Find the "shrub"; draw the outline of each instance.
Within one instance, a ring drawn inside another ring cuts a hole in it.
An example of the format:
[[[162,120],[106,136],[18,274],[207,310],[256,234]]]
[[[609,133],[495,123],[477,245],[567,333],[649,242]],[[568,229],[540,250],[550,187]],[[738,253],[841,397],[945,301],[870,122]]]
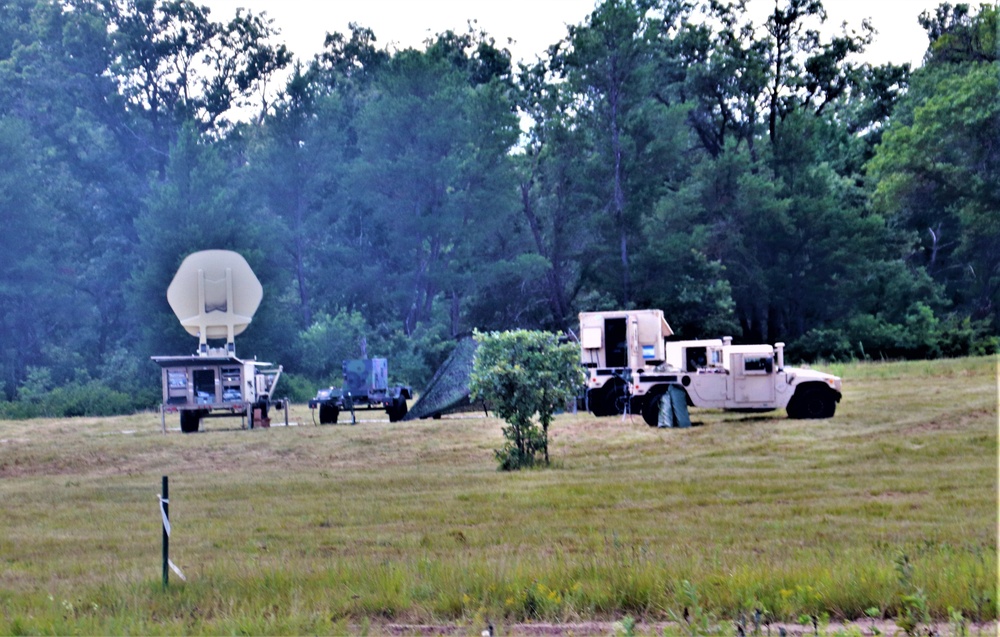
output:
[[[802,360],[810,362],[821,359],[829,361],[846,361],[852,358],[851,344],[845,332],[839,329],[812,329],[788,346],[788,358]]]
[[[453,345],[452,339],[446,335],[442,326],[421,326],[408,335],[400,324],[380,324],[372,327],[358,311],[339,310],[334,316],[319,312],[311,326],[298,334],[295,353],[296,363],[290,367],[325,386],[341,384],[342,362],[349,359],[384,357],[389,361],[390,381],[394,384],[406,384],[420,387],[429,380],[433,372],[447,357]]]
[[[88,378],[84,372],[78,372],[76,379],[61,385],[53,386],[50,369],[37,367],[28,369],[28,378],[19,389],[17,401],[0,404],[0,416],[12,419],[22,419],[38,417],[106,416],[126,414],[150,407],[157,402],[159,390],[155,388],[125,392],[112,389],[105,382]]]
[[[283,373],[280,379],[275,393],[275,397],[288,399],[291,403],[303,403],[308,401],[314,397],[316,392],[316,384],[304,376],[293,374]]]
[[[576,347],[571,344],[559,344],[557,335],[544,332],[518,330],[500,333],[475,333],[474,337],[479,344],[474,360],[470,383],[470,393],[473,400],[483,399],[492,405],[495,412],[508,423],[503,432],[507,441],[503,448],[494,452],[501,470],[514,470],[535,465],[537,452],[543,453],[545,464],[549,463],[547,429],[556,410],[574,397],[584,381]],[[538,414],[537,425],[532,419]]]

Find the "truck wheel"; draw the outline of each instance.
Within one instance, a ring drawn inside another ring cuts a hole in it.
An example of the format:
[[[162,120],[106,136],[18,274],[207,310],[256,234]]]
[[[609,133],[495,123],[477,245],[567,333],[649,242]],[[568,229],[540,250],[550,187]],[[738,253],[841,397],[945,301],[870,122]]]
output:
[[[805,388],[796,391],[786,409],[789,417],[795,419],[824,419],[833,417],[836,409],[836,400],[833,393],[821,387]]]
[[[200,412],[192,410],[184,410],[180,412],[180,425],[182,433],[194,433],[198,431],[200,423]]]
[[[320,405],[319,410],[319,418],[320,424],[326,424],[337,423],[339,414],[339,411],[336,406],[330,405]]]
[[[622,383],[617,385],[613,391],[609,391],[606,397],[607,401],[606,408],[610,415],[618,415],[623,414],[627,411],[631,412],[631,400],[628,395],[626,386]]]
[[[589,410],[596,416],[601,417],[622,414],[628,400],[626,387],[623,381],[618,379],[609,381],[603,388],[588,391]]]
[[[608,415],[603,410],[605,392],[603,390],[587,390],[586,397],[587,408],[594,416],[601,417]]]

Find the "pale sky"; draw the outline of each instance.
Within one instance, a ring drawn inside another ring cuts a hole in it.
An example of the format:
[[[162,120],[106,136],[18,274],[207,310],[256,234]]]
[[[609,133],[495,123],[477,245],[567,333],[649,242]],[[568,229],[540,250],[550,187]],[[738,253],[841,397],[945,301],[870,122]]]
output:
[[[240,6],[257,13],[265,11],[281,31],[281,39],[299,60],[308,61],[322,49],[326,32],[348,33],[348,23],[353,22],[372,29],[380,46],[394,48],[421,48],[424,40],[448,29],[464,34],[470,20],[496,40],[497,44],[510,49],[516,61],[532,62],[566,34],[566,25],[582,23],[595,6],[595,0],[195,0],[210,8],[212,20],[227,22]],[[916,21],[920,13],[935,8],[941,2],[934,0],[825,0],[824,5],[828,14],[827,28],[837,31],[844,20],[854,29],[859,29],[862,18],[870,18],[878,34],[864,58],[874,64],[910,62],[914,67],[919,65],[928,43],[925,33]],[[774,5],[774,0],[751,0],[751,10],[765,15]]]

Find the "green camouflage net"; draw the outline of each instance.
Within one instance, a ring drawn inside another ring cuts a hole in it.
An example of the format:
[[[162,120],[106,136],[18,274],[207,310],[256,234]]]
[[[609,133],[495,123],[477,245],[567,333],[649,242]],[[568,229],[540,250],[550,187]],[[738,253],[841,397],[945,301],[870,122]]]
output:
[[[469,379],[472,371],[474,357],[478,344],[471,336],[459,341],[450,356],[436,372],[416,402],[410,409],[405,420],[418,419],[432,417],[447,413],[476,409],[481,410],[481,405],[473,405],[469,400]]]

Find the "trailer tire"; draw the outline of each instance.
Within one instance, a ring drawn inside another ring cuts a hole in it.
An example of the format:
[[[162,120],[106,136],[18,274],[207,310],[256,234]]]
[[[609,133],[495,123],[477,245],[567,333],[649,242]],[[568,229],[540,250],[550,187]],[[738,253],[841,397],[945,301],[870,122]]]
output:
[[[792,397],[786,409],[789,418],[796,419],[825,419],[834,417],[837,399],[834,393],[823,386],[816,385],[812,388],[807,386],[798,388]],[[814,386],[815,383],[808,383]]]
[[[393,398],[391,404],[386,410],[389,417],[389,422],[399,422],[406,416],[408,409],[406,399],[402,396]]]
[[[183,433],[196,433],[199,429],[201,417],[201,412],[196,410],[182,410],[180,413],[180,428]]]
[[[319,405],[319,418],[320,424],[333,424],[337,423],[339,415],[339,409],[333,405]]]

